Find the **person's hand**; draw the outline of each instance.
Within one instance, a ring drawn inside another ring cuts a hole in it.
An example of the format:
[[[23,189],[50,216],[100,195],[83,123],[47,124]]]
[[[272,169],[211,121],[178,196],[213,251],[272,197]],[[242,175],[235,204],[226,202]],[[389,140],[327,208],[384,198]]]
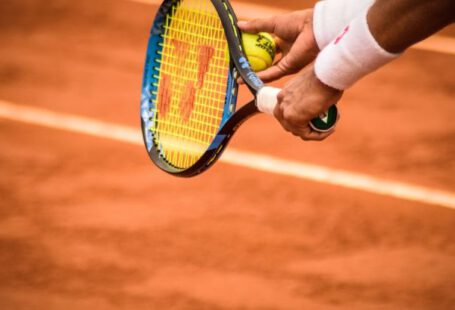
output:
[[[314,60],[318,53],[319,49],[315,40],[313,30],[313,9],[307,9],[277,16],[266,19],[259,19],[251,21],[242,21],[237,24],[242,31],[251,33],[268,32],[276,36],[277,47],[282,54],[282,59],[268,69],[258,73],[259,78],[265,82],[270,82],[282,78],[283,76],[296,73]]]
[[[313,140],[320,141],[325,139],[333,133],[335,129],[325,133],[316,132],[310,128],[309,122],[323,113],[332,105],[339,101],[344,92],[330,87],[319,81],[314,72],[314,65],[307,66],[307,67],[287,84],[277,96],[278,103],[274,111],[274,115],[281,124],[285,130],[290,132],[296,136],[300,137],[304,140]]]

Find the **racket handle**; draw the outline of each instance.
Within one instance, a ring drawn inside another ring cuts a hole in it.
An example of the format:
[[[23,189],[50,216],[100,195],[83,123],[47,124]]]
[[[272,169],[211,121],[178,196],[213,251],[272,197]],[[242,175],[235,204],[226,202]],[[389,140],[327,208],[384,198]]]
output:
[[[278,102],[277,100],[277,96],[281,91],[282,89],[266,86],[259,90],[256,96],[257,100],[257,104],[258,110],[264,113],[269,115],[273,115],[273,112]],[[311,121],[309,125],[314,130],[318,132],[327,132],[331,130],[336,124],[338,117],[338,111],[336,105],[332,105],[327,111]]]

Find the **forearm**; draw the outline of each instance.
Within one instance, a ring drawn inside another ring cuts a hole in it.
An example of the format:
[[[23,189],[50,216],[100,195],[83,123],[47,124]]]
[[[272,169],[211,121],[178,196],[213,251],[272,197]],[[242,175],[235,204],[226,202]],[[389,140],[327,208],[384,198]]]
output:
[[[372,34],[380,46],[389,52],[394,53],[400,53],[414,44],[426,38],[454,21],[455,15],[455,0],[377,0],[369,10],[367,18],[369,27]]]

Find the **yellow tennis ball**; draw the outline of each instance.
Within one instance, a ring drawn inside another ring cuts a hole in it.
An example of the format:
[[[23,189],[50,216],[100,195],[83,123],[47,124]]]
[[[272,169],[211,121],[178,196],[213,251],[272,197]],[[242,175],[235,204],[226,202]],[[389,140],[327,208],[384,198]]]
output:
[[[273,38],[269,33],[263,32],[259,32],[258,34],[242,33],[242,38],[244,50],[249,62],[250,62],[252,69],[256,72],[264,70],[271,66],[273,63],[276,51],[276,46],[275,42]]]

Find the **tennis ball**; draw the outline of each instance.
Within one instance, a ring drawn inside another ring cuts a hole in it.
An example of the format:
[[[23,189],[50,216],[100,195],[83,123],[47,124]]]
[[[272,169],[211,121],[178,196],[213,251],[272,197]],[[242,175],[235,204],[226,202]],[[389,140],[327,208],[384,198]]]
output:
[[[242,33],[242,38],[244,50],[252,69],[256,72],[264,70],[271,66],[273,63],[276,51],[276,46],[275,42],[273,38],[269,33],[263,32],[259,32],[258,34]]]

